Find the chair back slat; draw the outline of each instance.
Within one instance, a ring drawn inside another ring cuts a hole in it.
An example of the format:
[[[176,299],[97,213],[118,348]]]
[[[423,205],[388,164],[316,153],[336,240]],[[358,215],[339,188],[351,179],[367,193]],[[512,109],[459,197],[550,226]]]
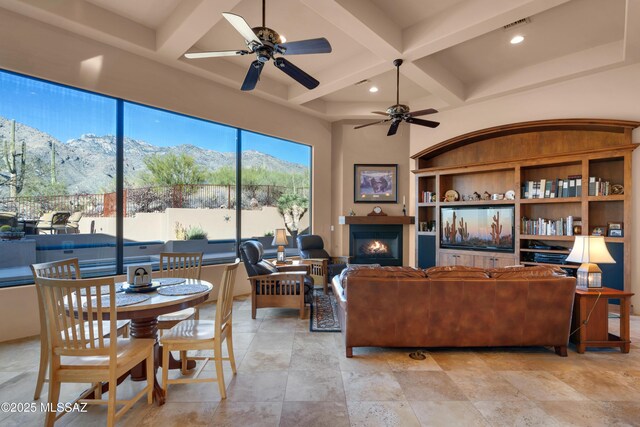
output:
[[[81,274],[79,266],[78,257],[69,259],[46,263],[32,264],[31,268],[34,279],[37,277],[67,279],[77,279],[81,278]],[[46,337],[48,328],[44,308],[43,299],[38,286],[37,289],[37,295],[39,312],[41,336],[42,336],[41,344],[45,345],[44,337]]]
[[[217,329],[216,336],[221,336],[220,334],[222,330],[226,329],[227,325],[231,324],[232,318],[233,296],[236,272],[240,262],[237,258],[234,263],[226,266],[222,278],[218,295],[218,299],[216,305],[216,315],[215,324]]]
[[[180,253],[176,252],[162,252],[160,255],[160,277],[175,277],[199,280],[201,275],[201,268],[203,253],[201,252]]]
[[[48,322],[51,347],[56,355],[84,356],[110,355],[115,358],[116,348],[115,340],[106,339],[103,327],[103,319],[108,316],[111,332],[116,330],[115,278],[77,279],[73,280],[36,277],[36,283],[40,290],[43,298],[45,312]],[[104,304],[104,297],[101,293],[102,287],[108,287],[110,304],[107,308]]]

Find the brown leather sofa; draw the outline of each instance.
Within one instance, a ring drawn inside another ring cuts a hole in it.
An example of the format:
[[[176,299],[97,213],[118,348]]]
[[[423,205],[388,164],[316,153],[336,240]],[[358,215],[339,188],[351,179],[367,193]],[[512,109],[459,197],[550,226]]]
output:
[[[566,356],[576,283],[575,278],[560,276],[557,271],[534,268],[485,270],[476,268],[436,267],[425,271],[406,267],[348,269],[331,281],[338,303],[340,320],[345,341],[346,357],[352,357],[354,347],[368,346],[391,347],[464,347],[507,346],[553,346],[557,355]]]

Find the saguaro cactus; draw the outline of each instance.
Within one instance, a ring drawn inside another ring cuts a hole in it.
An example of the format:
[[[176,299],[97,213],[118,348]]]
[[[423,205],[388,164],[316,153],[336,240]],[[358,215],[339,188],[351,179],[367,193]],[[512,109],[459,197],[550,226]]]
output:
[[[459,222],[458,233],[460,234],[462,242],[467,240],[469,236],[467,224],[461,216],[461,218]]]
[[[494,244],[499,245],[500,241],[500,237],[502,230],[502,224],[500,224],[500,214],[501,213],[497,212],[496,213],[493,217],[493,222],[491,225],[491,229],[492,229],[491,233],[492,239]]]
[[[457,232],[456,227],[456,213],[454,212],[452,216],[452,224],[450,224],[447,220],[446,225],[444,230],[445,232],[446,237],[447,235],[449,243],[454,243],[455,241]]]
[[[16,152],[15,131],[15,120],[11,120],[11,134],[9,141],[4,140],[4,161],[8,169],[9,175],[8,185],[10,189],[10,197],[16,197],[22,190],[24,181],[26,150],[26,142],[23,140],[20,154]]]
[[[56,167],[55,163],[56,161],[56,157],[55,146],[53,141],[50,141],[49,143],[51,151],[50,160],[50,178],[51,184],[55,184],[57,180],[56,173]]]

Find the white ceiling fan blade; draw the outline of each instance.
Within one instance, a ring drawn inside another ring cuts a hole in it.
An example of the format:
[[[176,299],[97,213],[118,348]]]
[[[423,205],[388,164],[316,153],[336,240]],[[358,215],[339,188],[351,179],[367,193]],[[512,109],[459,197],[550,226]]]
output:
[[[241,16],[231,13],[226,12],[222,13],[223,17],[241,34],[248,43],[251,42],[259,45],[263,44],[245,20]]]
[[[238,56],[247,54],[249,52],[245,50],[228,50],[226,51],[222,51],[200,52],[193,52],[185,53],[184,56],[189,59],[207,58],[214,57]]]

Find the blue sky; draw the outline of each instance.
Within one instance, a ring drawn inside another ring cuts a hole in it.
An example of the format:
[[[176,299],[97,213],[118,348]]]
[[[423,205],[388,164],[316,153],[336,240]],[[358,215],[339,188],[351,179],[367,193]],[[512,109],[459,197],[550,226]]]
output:
[[[0,71],[0,116],[17,121],[49,134],[63,142],[86,133],[100,135],[115,135],[115,109],[116,103],[114,99]],[[144,141],[157,146],[169,146],[183,144],[190,144],[219,151],[230,152],[235,151],[235,129],[213,123],[138,105],[125,103],[125,136]],[[242,132],[243,150],[257,150],[291,162],[299,163],[310,166],[310,147],[250,132]]]

